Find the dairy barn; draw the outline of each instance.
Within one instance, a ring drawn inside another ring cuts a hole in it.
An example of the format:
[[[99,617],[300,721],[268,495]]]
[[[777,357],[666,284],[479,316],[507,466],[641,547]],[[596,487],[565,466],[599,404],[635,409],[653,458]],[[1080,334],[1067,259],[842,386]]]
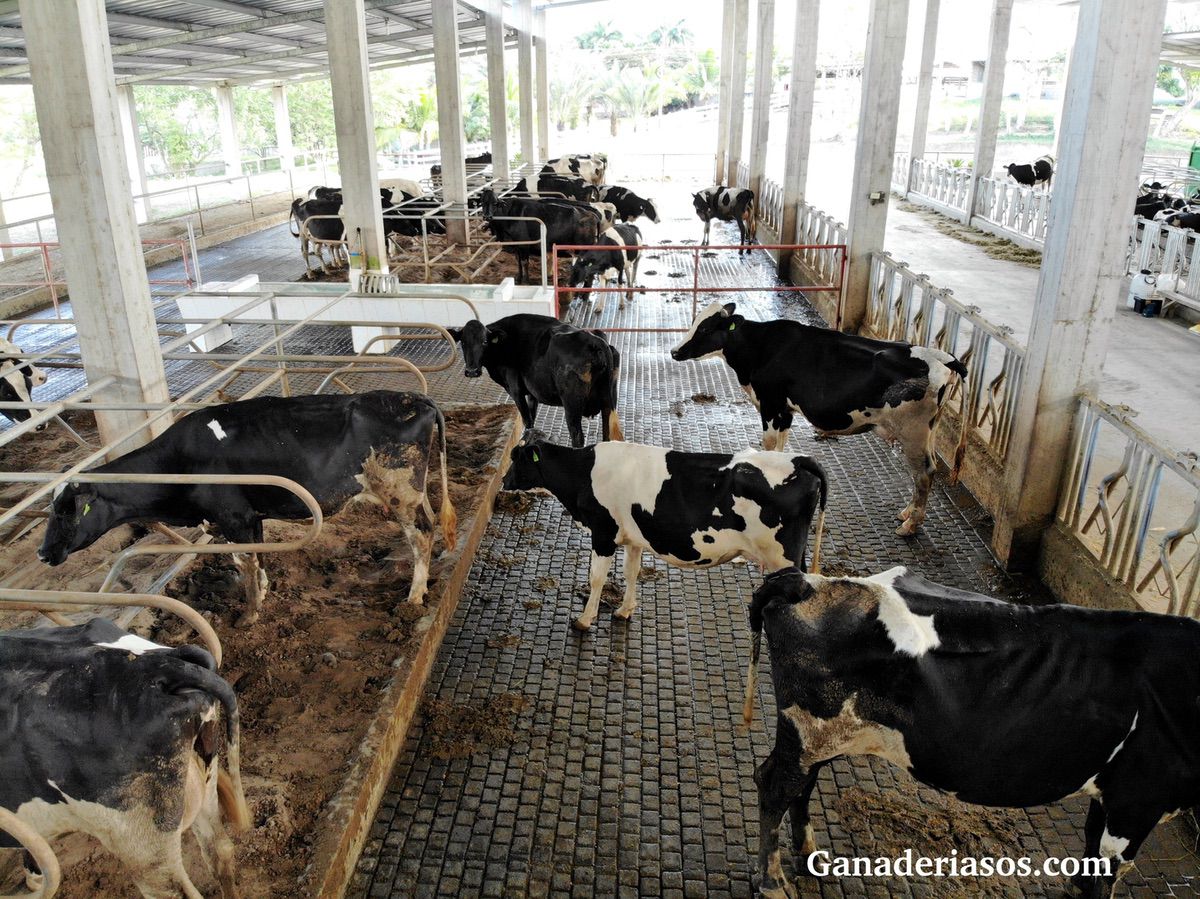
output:
[[[422,897],[1171,896],[1200,895],[1200,542],[1196,333],[1200,312],[1200,150],[1190,154],[1200,42],[1193,4],[1171,0],[851,0],[662,0],[0,0],[0,600],[0,894],[42,897]]]

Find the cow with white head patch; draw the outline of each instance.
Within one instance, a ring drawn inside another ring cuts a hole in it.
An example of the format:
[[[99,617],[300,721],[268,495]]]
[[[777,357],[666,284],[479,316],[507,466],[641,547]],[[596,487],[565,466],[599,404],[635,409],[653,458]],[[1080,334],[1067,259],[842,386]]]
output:
[[[887,441],[898,444],[915,478],[911,503],[898,513],[900,536],[913,536],[922,525],[935,466],[934,427],[953,389],[965,390],[966,367],[948,352],[899,342],[881,341],[789,320],[753,321],[737,313],[736,305],[713,303],[699,313],[680,343],[671,350],[672,359],[683,361],[721,357],[734,370],[739,382],[761,415],[764,450],[783,450],[796,413],[807,419],[821,436],[859,434],[876,429]],[[951,478],[956,481],[965,451],[970,416],[963,414]]]
[[[842,756],[875,755],[903,769],[919,782],[952,794],[965,803],[1025,809],[1082,794],[1092,799],[1079,858],[1109,860],[1109,876],[1077,876],[1075,886],[1089,899],[1106,898],[1156,824],[1200,803],[1200,703],[1200,621],[1144,612],[1111,612],[1065,605],[1018,605],[934,584],[900,566],[873,576],[826,578],[789,569],[769,574],[751,602],[752,653],[757,658],[761,636],[767,636],[777,714],[775,747],[754,774],[759,791],[761,895],[777,899],[796,895],[783,870],[778,833],[784,814],[790,813],[797,871],[817,848],[808,808],[822,767]]]
[[[45,383],[47,378],[44,371],[21,357],[22,349],[4,338],[0,338],[0,402],[31,403],[33,389]],[[0,409],[0,413],[14,422],[28,421],[32,414],[29,409]],[[45,425],[41,425],[36,429],[41,430]]]
[[[503,484],[505,490],[548,490],[561,502],[573,519],[591,534],[590,596],[574,627],[586,631],[596,619],[602,590],[619,545],[625,546],[625,597],[615,616],[628,620],[637,606],[636,585],[646,549],[673,566],[706,569],[741,556],[772,570],[793,565],[804,568],[807,539],[815,515],[818,519],[811,564],[817,569],[827,491],[825,472],[809,457],[747,450],[736,454],[682,452],[639,444],[608,442],[577,450],[534,439],[514,448]]]

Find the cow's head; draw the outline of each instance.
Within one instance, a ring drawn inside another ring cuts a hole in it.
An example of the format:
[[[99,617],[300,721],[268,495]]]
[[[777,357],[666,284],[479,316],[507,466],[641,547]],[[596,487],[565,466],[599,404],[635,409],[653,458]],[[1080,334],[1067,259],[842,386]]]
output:
[[[708,192],[701,191],[693,194],[693,203],[696,214],[702,221],[707,222],[713,216],[713,211]]]
[[[521,443],[513,447],[510,453],[510,465],[504,477],[502,485],[504,490],[519,491],[541,489],[546,487],[542,466],[546,443],[536,432],[527,432]]]
[[[32,389],[46,383],[46,374],[42,369],[20,359],[0,358],[0,402],[17,402],[28,403],[32,401]],[[33,413],[26,409],[7,409],[0,412],[14,422],[27,421]],[[0,355],[15,355],[21,352],[20,348],[0,337]],[[42,430],[46,425],[39,425],[37,430]]]
[[[469,378],[480,377],[486,351],[490,345],[499,344],[505,337],[504,331],[496,328],[489,328],[478,320],[473,319],[461,328],[451,328],[447,329],[456,342],[461,345],[464,361],[464,375]]]
[[[730,303],[724,305],[714,302],[699,313],[681,343],[671,350],[671,357],[677,361],[708,358],[722,353],[726,345],[729,333],[745,321],[744,317],[735,314],[736,304]]]
[[[113,508],[109,500],[100,496],[96,484],[68,484],[59,488],[53,503],[44,540],[37,553],[39,559],[54,567],[64,562],[70,553],[90,546],[113,527],[114,517]]]
[[[656,224],[660,223],[660,220],[655,203],[652,199],[645,199],[641,201],[640,213]]]

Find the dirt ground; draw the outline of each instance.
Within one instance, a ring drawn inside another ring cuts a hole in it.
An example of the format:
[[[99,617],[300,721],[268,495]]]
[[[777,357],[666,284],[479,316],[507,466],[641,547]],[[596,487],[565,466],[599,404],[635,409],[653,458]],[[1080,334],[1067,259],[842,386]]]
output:
[[[447,557],[439,539],[435,544],[429,596],[422,607],[406,603],[412,565],[400,527],[377,507],[361,503],[327,519],[317,542],[295,553],[266,556],[271,584],[260,621],[246,629],[231,626],[242,606],[242,592],[237,574],[227,556],[212,556],[197,562],[168,590],[202,612],[220,634],[225,655],[222,673],[237,691],[242,718],[242,772],[254,829],[237,838],[240,887],[247,897],[287,897],[303,895],[298,882],[308,865],[325,803],[342,785],[380,701],[380,692],[393,677],[403,677],[440,598],[440,580],[451,571],[458,556]],[[483,489],[495,469],[496,442],[511,419],[510,406],[447,408],[451,493],[462,535],[477,512]],[[58,847],[67,870],[60,896],[72,899],[137,896],[119,865],[88,838],[70,837]],[[490,709],[480,711],[478,728],[454,712],[447,717],[457,751],[467,744],[461,730],[467,725],[484,746],[499,736],[513,715]],[[185,627],[170,618],[144,629],[152,639],[171,644],[188,639]],[[301,522],[267,522],[266,539],[293,539],[308,527]],[[186,865],[198,887],[209,896],[214,886],[193,850]],[[63,569],[89,555],[95,568],[97,552],[90,550],[72,556]],[[431,477],[430,495],[436,509],[440,500],[436,477]],[[40,538],[40,530],[19,542],[23,547]]]
[[[924,217],[939,231],[958,240],[978,247],[990,257],[1014,262],[1034,268],[1040,268],[1042,256],[1040,251],[1023,247],[1003,238],[961,225],[930,209],[901,199],[897,206],[904,211],[915,213]]]

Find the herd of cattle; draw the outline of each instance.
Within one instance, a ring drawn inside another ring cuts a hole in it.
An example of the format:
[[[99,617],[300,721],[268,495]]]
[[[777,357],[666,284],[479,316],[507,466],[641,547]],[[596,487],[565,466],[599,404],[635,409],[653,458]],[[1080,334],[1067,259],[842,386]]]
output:
[[[743,716],[751,721],[761,637],[766,634],[777,707],[776,743],[759,769],[761,894],[777,899],[795,894],[782,866],[778,830],[785,812],[791,815],[797,870],[816,846],[808,806],[820,769],[836,757],[873,753],[904,769],[919,781],[978,804],[1024,808],[1083,793],[1091,798],[1083,855],[1112,860],[1113,871],[1077,880],[1085,896],[1106,896],[1156,824],[1200,801],[1200,622],[1171,616],[1015,605],[935,585],[899,567],[870,577],[824,577],[817,573],[830,483],[817,459],[788,452],[788,433],[798,413],[823,437],[875,431],[900,447],[915,482],[896,534],[911,538],[922,526],[935,467],[933,432],[951,398],[966,391],[967,368],[949,353],[779,320],[747,320],[732,302],[703,308],[670,354],[675,362],[723,358],[760,414],[763,446],[732,453],[690,452],[624,442],[618,410],[621,356],[603,332],[528,313],[451,329],[469,378],[486,372],[515,402],[527,432],[508,460],[504,489],[548,491],[590,536],[589,593],[575,628],[591,629],[619,545],[624,547],[624,596],[614,615],[627,620],[635,612],[643,552],[676,566],[701,570],[745,557],[767,572],[750,605],[751,647]],[[190,830],[226,899],[236,894],[233,848],[221,816],[235,832],[249,823],[239,775],[239,716],[236,696],[203,649],[162,647],[99,620],[80,626],[0,633],[1,804],[49,839],[74,830],[90,833],[124,862],[144,896],[199,895],[182,865],[181,836]],[[434,541],[455,547],[455,514],[448,492],[444,419],[436,404],[423,395],[378,391],[345,396],[263,397],[193,411],[146,445],[94,470],[127,473],[272,474],[304,485],[328,515],[359,500],[379,504],[402,525],[414,560],[409,602],[423,602]],[[267,486],[94,484],[83,480],[64,485],[54,497],[38,558],[55,566],[122,523],[213,524],[232,542],[261,541],[264,520],[305,518],[309,512],[289,491]],[[238,558],[246,600],[239,627],[254,623],[269,587],[260,558]],[[752,198],[718,187],[694,197],[714,217],[753,223]],[[491,196],[484,212],[495,225],[537,203],[579,211],[593,201]],[[535,428],[540,405],[563,407],[571,446],[549,443]],[[0,388],[27,397],[41,372],[17,359],[6,364]],[[549,176],[603,183],[603,165],[577,158]],[[440,470],[440,507],[436,514],[426,485],[433,465]],[[582,420],[597,416],[602,440],[586,447]],[[218,719],[224,714],[227,775],[219,763]],[[967,435],[964,421],[951,475],[956,477]]]

